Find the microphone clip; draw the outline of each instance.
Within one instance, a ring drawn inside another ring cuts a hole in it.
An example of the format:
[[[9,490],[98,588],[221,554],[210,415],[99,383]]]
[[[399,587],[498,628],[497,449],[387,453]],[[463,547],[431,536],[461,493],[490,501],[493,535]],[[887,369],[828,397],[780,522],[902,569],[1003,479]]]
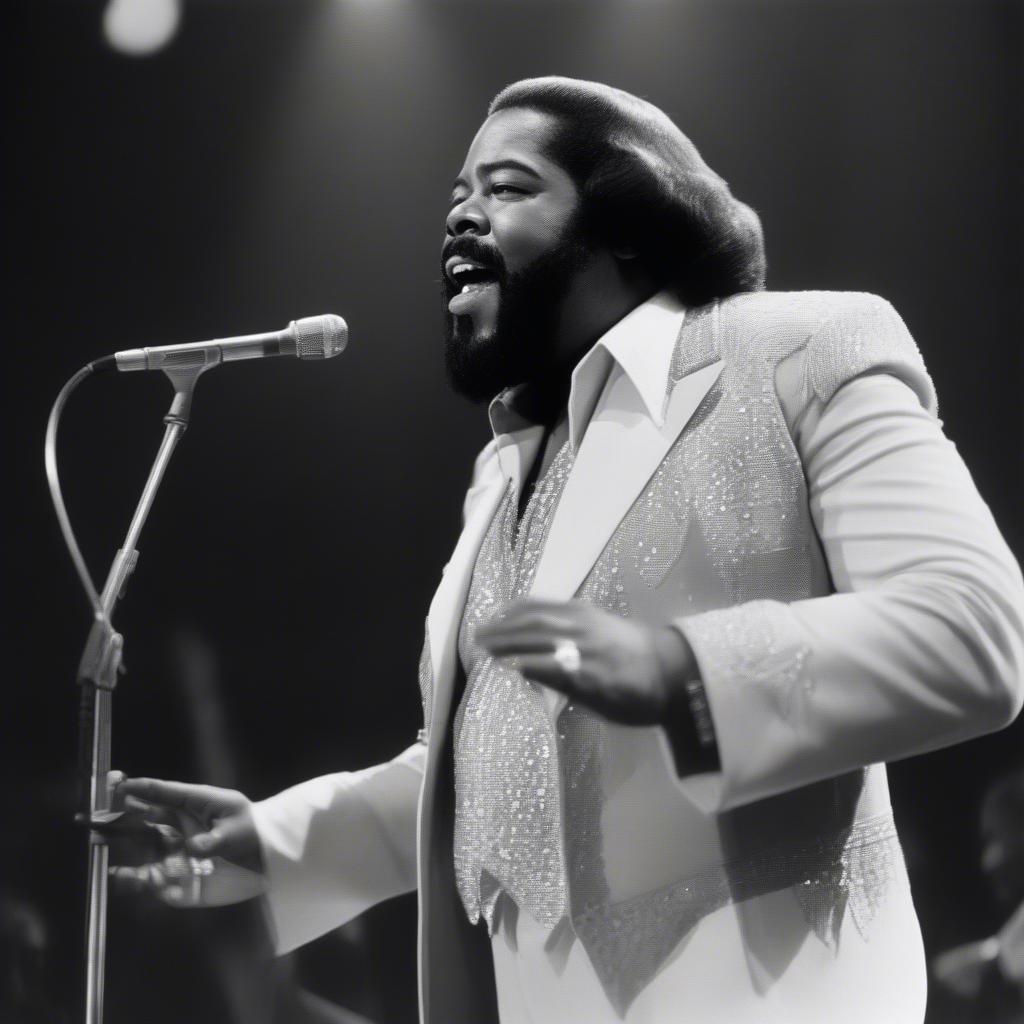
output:
[[[215,357],[197,365],[170,368],[164,367],[162,372],[166,375],[174,388],[175,392],[170,409],[163,419],[164,424],[179,426],[183,432],[187,427],[189,422],[193,394],[199,376],[208,369],[220,363],[219,352]],[[205,353],[209,356],[214,353]]]

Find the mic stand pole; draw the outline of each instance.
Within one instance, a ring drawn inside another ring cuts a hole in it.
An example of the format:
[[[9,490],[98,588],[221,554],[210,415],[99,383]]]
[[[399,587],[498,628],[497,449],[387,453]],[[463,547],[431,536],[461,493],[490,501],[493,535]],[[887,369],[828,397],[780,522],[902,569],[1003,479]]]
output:
[[[165,371],[176,391],[171,407],[164,419],[167,428],[124,541],[115,556],[101,595],[102,612],[97,612],[77,671],[81,695],[79,722],[79,752],[85,820],[89,827],[88,890],[86,912],[86,1024],[102,1024],[106,949],[109,848],[103,828],[121,816],[112,811],[109,778],[111,754],[112,699],[118,676],[125,670],[122,663],[123,637],[114,630],[110,617],[138,560],[137,543],[165,472],[176,447],[187,426],[194,387],[199,376],[210,364]]]

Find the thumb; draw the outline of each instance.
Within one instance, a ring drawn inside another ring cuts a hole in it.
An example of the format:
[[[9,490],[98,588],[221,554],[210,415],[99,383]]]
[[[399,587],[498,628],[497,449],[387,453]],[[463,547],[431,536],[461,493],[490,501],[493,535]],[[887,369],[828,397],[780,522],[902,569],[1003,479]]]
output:
[[[259,856],[259,846],[252,816],[246,811],[220,819],[208,831],[195,834],[186,841],[186,850],[190,853],[205,857],[218,856],[246,867],[258,866]]]

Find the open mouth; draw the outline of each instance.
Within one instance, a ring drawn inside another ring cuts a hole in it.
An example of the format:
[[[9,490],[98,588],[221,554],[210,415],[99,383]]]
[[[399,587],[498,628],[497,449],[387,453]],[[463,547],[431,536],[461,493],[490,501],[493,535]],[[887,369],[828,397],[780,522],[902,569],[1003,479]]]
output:
[[[472,268],[456,272],[453,279],[455,284],[464,292],[473,288],[483,286],[494,282],[496,278],[492,272],[481,268]]]
[[[451,258],[446,262],[445,271],[449,280],[460,292],[464,292],[480,288],[497,281],[497,274],[486,266],[476,261],[457,256]]]
[[[463,257],[455,256],[446,261],[445,272],[447,279],[454,288],[454,293],[447,307],[452,314],[463,315],[473,310],[477,300],[487,292],[490,286],[498,284],[498,274],[490,268],[476,261]]]

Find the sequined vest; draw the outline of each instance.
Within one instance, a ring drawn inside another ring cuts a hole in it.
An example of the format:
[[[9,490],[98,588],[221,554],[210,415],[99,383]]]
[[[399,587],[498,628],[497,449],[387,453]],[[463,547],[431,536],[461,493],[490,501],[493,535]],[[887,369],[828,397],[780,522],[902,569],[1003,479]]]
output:
[[[518,537],[515,532],[516,499],[510,487],[497,511],[478,555],[459,641],[468,683],[454,719],[456,770],[455,867],[460,896],[471,922],[483,916],[490,926],[500,893],[549,928],[567,916],[611,1002],[622,1014],[683,938],[702,918],[723,906],[789,888],[817,938],[834,949],[847,913],[864,936],[893,879],[906,879],[881,765],[868,768],[715,816],[705,815],[680,794],[661,730],[616,726],[577,706],[567,705],[553,722],[538,687],[483,656],[473,643],[473,628],[514,596],[527,592],[553,510],[572,464],[569,449],[562,450],[525,512]],[[828,395],[844,381],[875,365],[920,362],[913,344],[862,321],[862,332],[831,339],[819,329],[837,303],[835,295],[769,293],[689,311],[673,359],[668,385],[718,359],[724,362],[722,373],[612,536],[575,596],[619,614],[658,624],[692,613],[763,599],[788,602],[830,593],[830,578],[811,518],[803,468],[782,412],[774,375],[780,363],[816,337],[829,349],[813,361],[816,393]],[[801,651],[779,651],[779,692],[799,683]],[[424,679],[425,712],[429,717],[430,673]]]
[[[563,861],[558,765],[542,692],[505,661],[492,659],[475,641],[476,627],[486,622],[511,601],[528,593],[550,521],[571,466],[571,446],[566,442],[540,479],[517,524],[519,496],[510,482],[478,554],[459,637],[459,653],[468,681],[453,723],[456,800],[454,842],[456,878],[462,901],[472,922],[483,916],[492,926],[496,902],[502,890],[540,922],[557,923],[568,911],[567,882]]]

